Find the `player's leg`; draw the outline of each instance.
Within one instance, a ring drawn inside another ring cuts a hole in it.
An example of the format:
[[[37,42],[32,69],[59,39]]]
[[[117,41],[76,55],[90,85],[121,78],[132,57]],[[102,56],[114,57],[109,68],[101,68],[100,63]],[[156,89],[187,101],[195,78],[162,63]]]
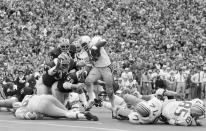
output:
[[[86,96],[86,94],[85,94],[83,89],[79,89],[77,92],[79,96],[79,100],[82,104],[85,108],[88,104]]]
[[[94,90],[93,92],[94,88],[94,84],[99,78],[100,80],[101,75],[98,69],[99,68],[95,68],[95,66],[89,73],[89,74],[86,79],[85,82],[85,83],[87,87],[86,87],[89,98],[88,104],[88,108],[91,108],[91,106],[90,106],[93,101],[94,101],[95,97]]]
[[[121,120],[129,119],[128,118],[129,115],[132,111],[126,108],[121,108],[117,109],[117,117]]]
[[[65,104],[67,109],[71,109],[74,110],[79,111],[80,105],[80,103],[79,94],[75,92],[70,92],[66,100],[66,103]]]
[[[48,87],[43,83],[42,76],[36,83],[35,88],[36,86],[36,89],[37,95],[46,94],[51,94],[51,92],[49,88],[50,87]]]
[[[66,108],[62,108],[65,106],[59,102],[55,97],[48,95],[46,95],[41,98],[42,100],[39,102],[37,111],[38,112],[45,114],[49,116],[58,117],[65,117],[71,119],[84,119],[93,120],[97,120],[99,119],[95,116],[94,116],[90,113],[84,113],[76,112],[72,110],[67,110]]]
[[[65,97],[64,93],[60,92],[57,87],[58,82],[56,82],[52,85],[51,92],[52,90],[52,95],[56,98],[63,104],[65,101]]]
[[[8,99],[4,99],[0,100],[0,107],[13,108],[13,106],[12,106],[14,102],[18,102],[18,99],[16,97],[12,97]]]
[[[114,80],[113,82],[114,79],[110,68],[108,67],[104,67],[106,68],[100,68],[99,71],[100,71],[104,82],[105,82],[105,86],[106,92],[108,95],[109,99],[111,103],[113,113],[115,113],[116,107],[116,106],[114,102],[115,98],[113,88],[113,84]],[[111,114],[115,117],[116,115],[117,114]]]
[[[125,94],[123,97],[128,106],[134,106],[139,103],[143,101],[142,99],[136,97],[136,96],[129,94]]]

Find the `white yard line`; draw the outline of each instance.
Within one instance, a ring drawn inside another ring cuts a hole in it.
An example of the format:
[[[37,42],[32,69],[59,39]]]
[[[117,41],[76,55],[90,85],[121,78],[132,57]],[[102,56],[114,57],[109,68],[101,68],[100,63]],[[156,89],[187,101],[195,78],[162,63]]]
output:
[[[17,127],[6,126],[0,125],[0,128],[12,128],[12,129]]]
[[[102,130],[109,131],[126,131],[128,130],[115,129],[107,128],[95,127],[89,126],[91,127],[85,126],[81,126],[67,125],[69,124],[65,125],[61,124],[45,123],[38,123],[40,122],[36,123],[32,122],[18,121],[4,120],[0,120],[1,124],[3,122],[8,123],[23,124],[23,125],[28,124],[30,124],[37,125],[35,124],[40,125],[50,126],[63,127],[77,128],[88,129]]]

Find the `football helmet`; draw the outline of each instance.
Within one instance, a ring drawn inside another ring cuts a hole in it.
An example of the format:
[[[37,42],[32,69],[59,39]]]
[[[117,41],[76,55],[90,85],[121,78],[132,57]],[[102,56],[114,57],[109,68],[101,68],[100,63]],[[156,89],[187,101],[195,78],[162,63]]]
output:
[[[70,63],[70,56],[66,53],[65,52],[61,53],[58,57],[58,62],[60,65],[61,69],[65,69],[68,68],[68,67]]]
[[[85,43],[89,44],[91,40],[91,38],[90,37],[85,35],[86,36],[81,36],[80,39],[80,44],[83,45],[81,44]]]
[[[199,103],[194,103],[193,105],[192,103],[191,110],[191,115],[192,117],[196,117],[205,116],[205,106]]]
[[[76,72],[76,76],[77,76],[79,82],[84,83],[87,76],[87,72],[84,70],[80,70]]]
[[[76,50],[76,52],[80,52],[82,48],[80,43],[80,39],[79,41],[75,41],[71,44],[75,46]]]
[[[62,51],[58,48],[56,48],[52,49],[51,52],[50,50],[48,54],[50,57],[52,61],[53,59],[58,57],[58,56],[61,52]]]
[[[69,51],[69,47],[70,47],[69,43],[61,42],[60,43],[58,46],[61,50],[63,52],[68,52]]]
[[[83,47],[85,51],[88,51],[90,42],[91,42],[91,38],[88,36],[81,36],[80,40],[79,41],[79,42],[81,46],[82,49]]]
[[[148,117],[150,114],[150,110],[149,105],[145,102],[141,102],[137,104],[134,108],[137,113],[139,113],[139,115],[141,115],[143,117]]]

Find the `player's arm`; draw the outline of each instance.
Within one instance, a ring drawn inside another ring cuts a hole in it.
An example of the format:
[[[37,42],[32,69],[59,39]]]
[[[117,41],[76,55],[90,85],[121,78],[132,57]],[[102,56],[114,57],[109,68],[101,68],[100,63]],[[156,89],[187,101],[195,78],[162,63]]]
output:
[[[61,68],[61,64],[59,60],[56,58],[55,58],[53,62],[49,64],[49,68],[50,67],[47,71],[48,75],[52,76]]]
[[[77,62],[76,65],[78,67],[82,67],[86,66],[86,62],[82,60],[81,60]]]
[[[69,82],[64,82],[63,85],[64,88],[67,89],[76,89],[80,88],[84,86],[84,83],[73,84]]]
[[[107,43],[105,39],[99,39],[97,43],[92,46],[92,49],[96,50],[106,45],[106,43]]]

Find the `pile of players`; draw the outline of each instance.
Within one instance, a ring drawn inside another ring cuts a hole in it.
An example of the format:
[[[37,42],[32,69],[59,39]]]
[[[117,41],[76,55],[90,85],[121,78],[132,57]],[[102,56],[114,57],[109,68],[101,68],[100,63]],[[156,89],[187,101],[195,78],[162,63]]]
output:
[[[45,70],[42,76],[40,76],[36,83],[36,88],[37,90],[36,95],[32,95],[21,100],[13,105],[14,102],[19,101],[18,99],[14,98],[3,100],[0,103],[1,106],[10,107],[19,107],[15,113],[17,117],[23,119],[27,119],[25,115],[28,110],[29,114],[29,119],[34,119],[31,112],[33,112],[36,120],[37,112],[42,114],[46,114],[46,116],[55,117],[80,118],[85,118],[89,120],[98,120],[98,118],[90,113],[88,111],[94,104],[94,100],[93,85],[103,84],[104,86],[111,85],[110,88],[112,88],[112,75],[110,67],[111,63],[107,54],[103,47],[107,42],[99,36],[96,36],[92,38],[88,36],[83,36],[74,44],[62,43],[56,48],[49,52],[50,61],[49,61],[44,65]],[[80,100],[84,108],[87,112],[79,112],[79,102]],[[102,78],[106,78],[111,81],[109,84],[105,84],[104,82],[100,80],[100,76]],[[85,91],[86,90],[89,96],[89,102],[86,98]],[[103,76],[99,71],[104,69],[106,71],[100,71],[107,74]],[[113,94],[112,90],[110,89],[108,93],[109,94]],[[94,73],[98,73],[99,77],[94,76]],[[85,81],[86,77],[88,78],[86,83]],[[110,72],[110,77],[108,77],[109,73],[106,72]],[[96,69],[96,66],[100,69]],[[104,67],[99,67],[99,65]]]
[[[41,77],[37,80],[36,87],[37,91],[35,95],[27,95],[22,101],[18,102],[18,100],[14,98],[6,99],[0,101],[0,106],[2,106],[14,108],[15,112],[15,116],[19,119],[41,119],[44,117],[82,119],[98,121],[98,117],[90,113],[89,110],[93,105],[105,107],[112,111],[113,118],[121,120],[128,120],[132,123],[139,124],[153,124],[159,121],[169,124],[176,125],[183,125],[187,126],[192,125],[201,125],[201,119],[205,119],[205,106],[203,101],[199,99],[195,99],[190,101],[178,101],[174,99],[167,99],[167,96],[178,96],[178,94],[174,92],[162,89],[157,89],[156,94],[145,96],[141,95],[138,91],[133,94],[129,94],[126,92],[121,92],[119,96],[114,94],[113,87],[113,79],[112,75],[111,62],[108,55],[105,50],[104,47],[106,40],[99,36],[95,36],[91,38],[88,36],[83,36],[74,44],[62,44],[48,53],[51,58],[49,62],[45,64],[45,71]],[[101,85],[110,99],[110,103],[101,99],[95,99],[94,89],[95,85]],[[82,105],[85,111],[80,111],[80,105]],[[85,91],[86,91],[89,98],[87,102]]]

